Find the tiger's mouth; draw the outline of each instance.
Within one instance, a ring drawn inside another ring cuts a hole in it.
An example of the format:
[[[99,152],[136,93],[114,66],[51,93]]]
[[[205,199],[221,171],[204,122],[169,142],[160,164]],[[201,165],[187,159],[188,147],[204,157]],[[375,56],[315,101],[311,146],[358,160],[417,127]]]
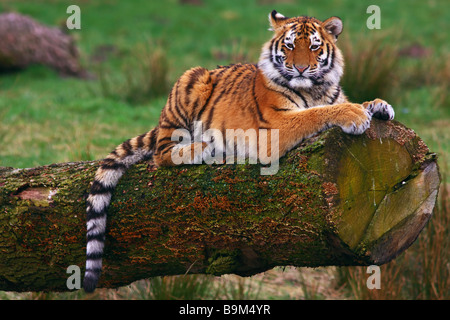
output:
[[[296,73],[292,75],[292,79],[314,79],[317,77],[313,74],[309,73],[305,71],[306,72],[300,73],[301,72],[296,72]]]
[[[312,76],[305,74],[301,74],[301,73],[299,74],[295,74],[291,77],[294,78],[301,78],[308,79]]]
[[[296,70],[298,71],[300,76],[301,76],[310,68],[309,64],[308,66],[298,66],[294,64],[295,65],[293,65]]]

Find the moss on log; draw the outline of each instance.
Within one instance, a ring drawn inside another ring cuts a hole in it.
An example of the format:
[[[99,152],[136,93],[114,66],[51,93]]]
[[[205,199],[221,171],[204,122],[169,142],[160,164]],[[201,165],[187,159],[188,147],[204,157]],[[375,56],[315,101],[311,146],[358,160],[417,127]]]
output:
[[[360,136],[345,135],[339,128],[333,128],[304,142],[281,159],[278,174],[262,177],[259,165],[198,165],[156,169],[152,163],[142,163],[130,169],[120,182],[114,194],[108,218],[104,269],[99,286],[110,288],[122,286],[139,279],[155,276],[191,273],[252,275],[279,266],[287,265],[296,266],[365,265],[386,263],[410,246],[431,216],[439,186],[439,175],[435,156],[414,132],[395,121],[387,122],[373,120],[370,129]],[[77,265],[84,271],[85,251],[85,199],[98,163],[94,161],[57,164],[29,169],[0,168],[0,290],[25,291],[69,291],[66,285],[68,265]]]

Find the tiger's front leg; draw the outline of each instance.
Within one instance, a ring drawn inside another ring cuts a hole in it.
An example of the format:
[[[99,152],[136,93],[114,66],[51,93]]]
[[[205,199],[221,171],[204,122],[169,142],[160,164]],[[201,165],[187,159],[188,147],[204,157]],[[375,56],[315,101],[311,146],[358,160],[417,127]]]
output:
[[[372,114],[364,107],[360,104],[350,103],[342,103],[342,104],[313,107],[305,110],[295,111],[290,111],[285,113],[273,120],[272,127],[280,129],[279,153],[281,157],[288,151],[294,147],[303,140],[315,134],[334,126],[338,126],[346,133],[356,135],[362,134],[366,129],[370,127],[370,122],[372,118]]]

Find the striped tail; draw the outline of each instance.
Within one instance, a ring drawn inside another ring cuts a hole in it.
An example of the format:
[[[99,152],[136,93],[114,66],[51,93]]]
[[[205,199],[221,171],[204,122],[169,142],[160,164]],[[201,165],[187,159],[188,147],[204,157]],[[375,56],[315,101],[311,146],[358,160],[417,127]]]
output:
[[[154,129],[144,134],[128,140],[121,144],[102,161],[100,166],[96,173],[87,201],[87,237],[86,260],[86,269],[84,278],[83,287],[86,292],[94,292],[101,274],[102,264],[102,259],[104,247],[107,215],[107,209],[110,203],[112,194],[119,180],[129,167],[138,162],[152,157],[158,129]]]

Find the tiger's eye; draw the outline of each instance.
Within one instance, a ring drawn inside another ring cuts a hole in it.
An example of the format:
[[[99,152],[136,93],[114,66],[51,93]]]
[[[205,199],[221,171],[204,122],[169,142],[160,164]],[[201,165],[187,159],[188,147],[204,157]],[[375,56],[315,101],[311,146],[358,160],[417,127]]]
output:
[[[312,45],[311,44],[310,49],[314,51],[318,49],[320,46],[318,45]]]
[[[289,50],[293,50],[294,48],[294,47],[292,43],[285,43],[285,45]]]

